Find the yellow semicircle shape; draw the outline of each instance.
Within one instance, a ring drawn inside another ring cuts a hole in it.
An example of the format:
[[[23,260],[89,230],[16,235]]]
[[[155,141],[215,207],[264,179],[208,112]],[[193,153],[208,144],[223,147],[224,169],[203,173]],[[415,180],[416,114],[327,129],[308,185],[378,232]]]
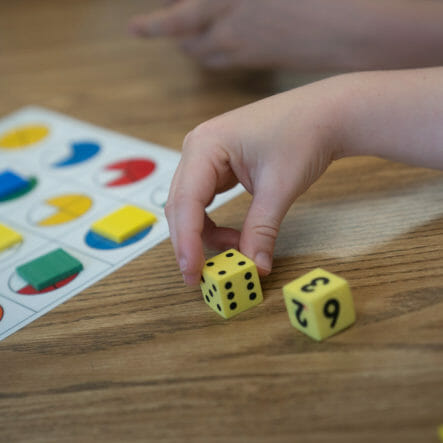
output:
[[[42,140],[49,134],[49,130],[46,126],[42,125],[23,125],[11,130],[6,132],[0,136],[0,148],[7,149],[19,149],[27,147]]]
[[[72,214],[66,213],[61,211],[45,219],[40,221],[38,224],[40,226],[51,226],[63,224],[72,221],[77,217],[70,215]]]
[[[92,205],[92,199],[82,194],[68,194],[55,197],[46,200],[47,204],[59,210],[54,214],[38,222],[38,226],[51,226],[66,223],[74,220],[81,216],[89,210]]]

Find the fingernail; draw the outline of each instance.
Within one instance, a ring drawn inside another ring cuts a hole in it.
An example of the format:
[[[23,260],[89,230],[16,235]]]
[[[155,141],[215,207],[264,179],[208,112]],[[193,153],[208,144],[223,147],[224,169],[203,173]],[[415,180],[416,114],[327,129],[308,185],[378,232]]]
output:
[[[257,267],[266,272],[270,272],[272,267],[272,261],[271,257],[268,253],[264,252],[259,252],[255,257],[254,261]]]
[[[199,275],[189,274],[187,274],[183,273],[183,279],[186,285],[193,286],[198,285],[200,281],[200,279]]]
[[[181,257],[179,260],[179,267],[183,277],[183,279],[186,285],[190,285],[192,286],[198,284],[200,280],[200,276],[199,275],[187,273],[187,261],[186,257]]]

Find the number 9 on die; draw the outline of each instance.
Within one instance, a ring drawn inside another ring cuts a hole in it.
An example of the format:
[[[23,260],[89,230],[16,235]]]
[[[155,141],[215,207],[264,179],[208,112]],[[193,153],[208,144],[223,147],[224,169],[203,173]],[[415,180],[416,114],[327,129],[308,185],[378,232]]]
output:
[[[352,325],[355,321],[355,313],[353,300],[349,285],[346,280],[321,268],[317,268],[301,277],[294,280],[283,287],[283,295],[291,324],[297,329],[314,339],[320,341]]]

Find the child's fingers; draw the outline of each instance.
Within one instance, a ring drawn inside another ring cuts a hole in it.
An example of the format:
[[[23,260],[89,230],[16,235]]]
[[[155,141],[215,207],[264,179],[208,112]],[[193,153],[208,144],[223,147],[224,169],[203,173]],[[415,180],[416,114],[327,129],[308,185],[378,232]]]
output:
[[[196,199],[195,201],[191,197],[184,202],[173,198],[166,211],[169,225],[174,231],[175,245],[175,251],[180,270],[182,272],[185,283],[191,285],[198,284],[201,270],[204,264],[203,246],[201,237],[204,224],[204,205]]]
[[[286,198],[282,187],[274,186],[267,186],[263,184],[258,189],[254,189],[254,196],[243,226],[240,242],[240,250],[255,262],[261,275],[266,275],[270,273],[272,266],[272,260],[275,244],[281,223],[291,203],[290,197]]]
[[[170,188],[168,199],[168,201],[165,206],[164,210],[167,220],[170,234],[171,242],[175,251],[177,251],[177,241],[176,236],[175,221],[174,206],[168,203],[173,199],[171,197],[173,193],[176,186],[175,182],[176,183],[181,174],[182,162],[180,162],[175,172]],[[178,265],[178,256],[176,253],[177,263]]]
[[[228,53],[234,51],[238,44],[235,39],[233,39],[228,27],[223,23],[215,23],[215,24],[202,32],[195,34],[185,36],[180,43],[182,49],[191,55],[198,58],[203,59],[215,53]]]
[[[236,59],[234,58],[232,53],[220,52],[218,53],[214,53],[209,55],[205,57],[201,60],[201,64],[205,67],[209,69],[224,69],[232,67]]]
[[[170,6],[146,15],[141,15],[134,18],[130,24],[130,30],[137,35],[146,37],[167,36],[178,36],[198,32],[208,25],[217,10],[215,6],[216,2],[205,0],[184,0],[172,3]]]
[[[208,37],[207,32],[196,34],[191,36],[187,36],[181,40],[179,44],[181,49],[189,55],[193,57],[198,59],[202,59],[213,53],[217,49],[215,46],[213,41]]]
[[[218,47],[211,41],[205,39],[205,34],[199,34],[196,36],[187,38],[181,41],[180,44],[181,49],[190,56],[199,61],[204,66],[210,68],[221,68],[228,67],[232,62],[233,57],[231,51],[223,50]]]
[[[183,157],[173,180],[165,209],[166,216],[171,230],[171,234],[178,263],[186,283],[191,285],[199,283],[200,274],[204,261],[202,238],[206,223],[208,229],[205,210],[216,194],[218,176],[216,166],[206,158],[202,158],[201,152],[189,149]]]
[[[202,237],[203,241],[209,248],[222,251],[232,248],[238,249],[239,242],[240,238],[240,232],[236,230],[231,228],[221,227],[217,227],[213,220],[206,215],[205,219],[204,228],[202,233]]]

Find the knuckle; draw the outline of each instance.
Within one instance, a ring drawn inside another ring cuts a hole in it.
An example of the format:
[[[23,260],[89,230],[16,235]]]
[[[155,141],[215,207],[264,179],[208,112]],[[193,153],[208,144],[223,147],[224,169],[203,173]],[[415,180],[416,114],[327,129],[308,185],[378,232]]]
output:
[[[167,201],[164,207],[164,210],[166,217],[171,217],[174,213],[176,208],[179,207],[182,202],[186,201],[187,197],[186,193],[180,188],[179,188],[175,190],[174,194],[169,196]]]
[[[187,208],[190,202],[194,200],[195,196],[195,192],[191,189],[183,182],[176,187],[173,195],[167,202],[165,206],[165,211],[167,207],[168,214],[169,214],[175,217],[182,211]]]
[[[183,203],[186,203],[190,197],[189,192],[186,191],[182,188],[178,189],[177,189],[174,196],[173,206],[175,207],[179,206],[181,207]]]
[[[204,122],[199,125],[187,134],[184,139],[183,146],[183,150],[187,152],[192,151],[198,150],[200,146],[204,146],[206,141],[208,141],[212,136],[213,132],[212,125],[208,122]]]
[[[279,229],[275,226],[274,226],[267,224],[259,224],[261,225],[256,225],[252,227],[252,230],[255,235],[266,238],[270,240],[275,241],[278,235]]]

